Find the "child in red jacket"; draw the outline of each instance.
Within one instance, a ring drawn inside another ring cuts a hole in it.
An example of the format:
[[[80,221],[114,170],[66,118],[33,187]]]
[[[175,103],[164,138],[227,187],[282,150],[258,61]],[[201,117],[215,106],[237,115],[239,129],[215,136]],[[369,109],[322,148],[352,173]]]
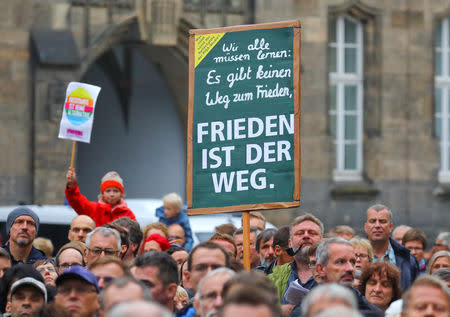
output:
[[[101,226],[118,218],[123,217],[128,217],[136,221],[135,215],[128,207],[124,199],[123,200],[124,195],[123,180],[116,171],[107,172],[101,181],[101,193],[98,202],[89,201],[80,191],[76,179],[76,174],[73,168],[70,167],[66,175],[67,183],[65,191],[65,195],[71,207],[80,215],[86,215],[92,218],[95,222],[97,226]]]

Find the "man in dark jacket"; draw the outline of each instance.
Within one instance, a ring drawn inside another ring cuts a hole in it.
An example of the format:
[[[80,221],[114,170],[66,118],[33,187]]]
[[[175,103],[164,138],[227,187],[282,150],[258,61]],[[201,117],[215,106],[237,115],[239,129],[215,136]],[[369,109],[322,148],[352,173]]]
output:
[[[39,226],[39,216],[29,208],[24,206],[14,208],[8,215],[6,223],[6,232],[9,236],[9,240],[4,248],[11,256],[11,260],[12,266],[21,263],[32,264],[38,260],[46,259],[46,258],[43,252],[33,247],[32,243],[36,237]]]
[[[367,219],[364,227],[368,238],[374,250],[374,257],[373,262],[382,261],[386,261],[397,266],[401,271],[401,286],[403,290],[406,290],[413,282],[418,275],[418,265],[414,256],[410,254],[410,251],[390,237],[393,228],[392,217],[392,213],[386,206],[379,204],[372,206],[367,210]]]
[[[316,264],[315,269],[322,284],[327,284],[336,283],[350,290],[353,295],[355,296],[357,308],[364,316],[384,316],[383,312],[380,309],[369,303],[365,297],[355,289],[352,288],[354,277],[356,259],[352,244],[343,238],[335,237],[322,241],[318,247],[316,253]],[[302,306],[298,305],[292,312],[290,316],[299,316],[302,309],[307,304],[302,304]]]

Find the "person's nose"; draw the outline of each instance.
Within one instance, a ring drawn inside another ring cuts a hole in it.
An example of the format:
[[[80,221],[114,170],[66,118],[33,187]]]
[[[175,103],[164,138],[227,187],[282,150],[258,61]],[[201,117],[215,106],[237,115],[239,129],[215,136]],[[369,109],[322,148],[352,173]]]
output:
[[[435,311],[434,313],[433,305],[429,304],[431,305],[427,305],[425,312],[425,313],[424,317],[429,317],[427,316],[431,317],[435,316]]]
[[[272,246],[270,246],[268,252],[268,254],[273,255],[274,254],[274,250]]]
[[[77,293],[78,295],[76,288],[72,287],[69,292],[69,298],[77,298]]]
[[[345,269],[347,270],[345,271],[351,272],[349,271],[354,272],[355,265],[349,261],[347,261]]]
[[[22,302],[22,307],[31,307],[31,301],[29,297],[27,296],[25,296],[24,300]]]
[[[374,288],[374,290],[377,294],[378,293],[381,291],[381,287],[380,283],[377,283]]]
[[[23,230],[27,230],[28,228],[27,222],[24,222],[20,224],[20,229]]]
[[[223,302],[222,296],[220,295],[218,295],[215,299],[213,305],[214,303],[214,308],[220,308],[222,306]]]

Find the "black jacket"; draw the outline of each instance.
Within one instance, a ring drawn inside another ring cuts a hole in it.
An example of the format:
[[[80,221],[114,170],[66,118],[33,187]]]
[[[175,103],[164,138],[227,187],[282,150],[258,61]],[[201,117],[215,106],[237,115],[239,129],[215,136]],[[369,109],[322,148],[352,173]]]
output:
[[[400,269],[401,273],[401,279],[400,281],[402,290],[405,291],[414,281],[419,274],[418,264],[414,256],[410,252],[410,251],[393,239],[389,237],[389,241],[394,251],[396,263],[396,266]]]

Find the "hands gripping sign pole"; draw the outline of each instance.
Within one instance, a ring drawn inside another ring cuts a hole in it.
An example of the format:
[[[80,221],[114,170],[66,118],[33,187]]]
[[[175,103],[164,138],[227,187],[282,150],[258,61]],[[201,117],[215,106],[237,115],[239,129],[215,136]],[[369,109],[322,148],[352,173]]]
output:
[[[186,182],[188,210],[189,215],[243,211],[244,246],[249,245],[249,211],[299,207],[300,200],[300,20],[272,23],[234,26],[212,29],[190,30],[189,51],[189,98],[187,156],[187,178]],[[244,247],[244,260],[248,253]]]
[[[74,140],[73,141],[71,160],[70,167],[73,169],[76,145],[76,141],[90,143],[91,133],[93,124],[95,105],[101,88],[100,87],[88,84],[76,82],[70,82],[67,88],[66,93],[59,133],[59,138]]]

